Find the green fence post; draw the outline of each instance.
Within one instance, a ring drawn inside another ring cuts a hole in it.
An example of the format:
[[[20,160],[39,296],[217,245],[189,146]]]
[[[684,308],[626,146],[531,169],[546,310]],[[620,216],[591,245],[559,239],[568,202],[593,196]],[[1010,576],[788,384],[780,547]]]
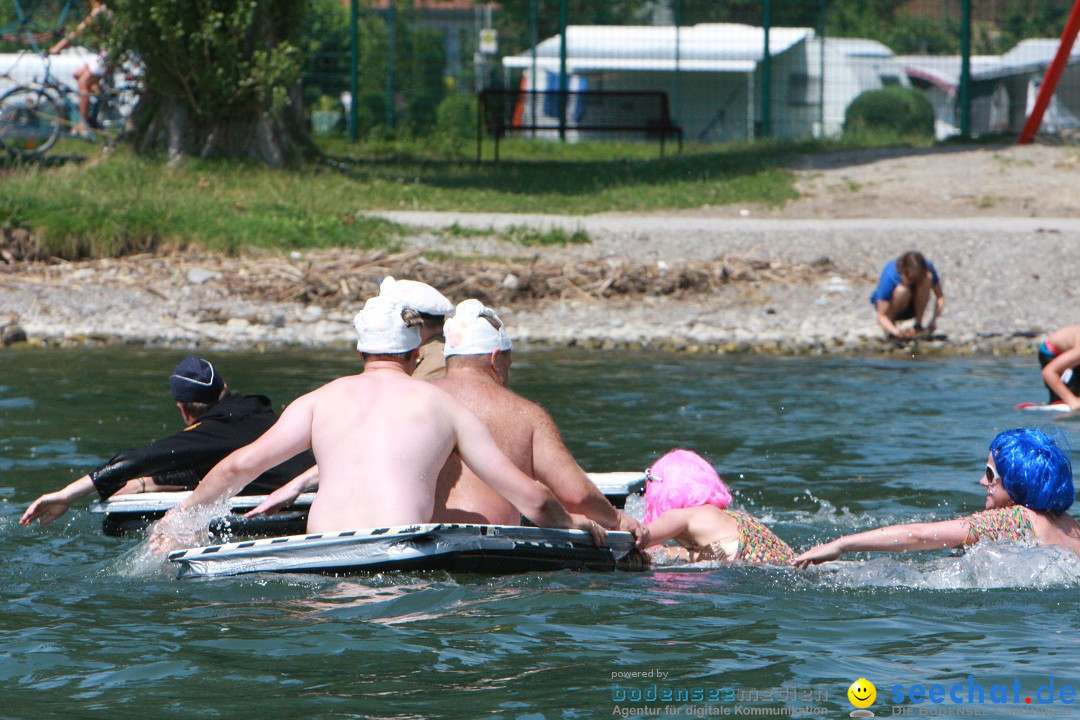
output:
[[[764,40],[762,74],[762,137],[769,137],[771,133],[771,62],[770,41],[771,17],[771,0],[763,0],[763,34]]]
[[[972,22],[970,0],[962,0],[962,12],[961,65],[959,96],[960,112],[960,133],[963,138],[967,139],[971,137],[971,95],[970,91],[971,77],[971,28]]]
[[[531,66],[530,70],[529,95],[531,110],[531,123],[535,127],[537,123],[537,65],[538,57],[537,53],[538,37],[538,15],[537,0],[530,0],[529,21],[531,52]],[[532,136],[536,134],[534,129]]]
[[[387,26],[388,30],[387,61],[386,122],[389,130],[393,130],[395,126],[395,76],[396,54],[396,0],[389,0],[387,7]]]
[[[678,122],[681,117],[682,112],[681,97],[681,70],[680,66],[681,62],[681,0],[674,0],[674,6],[675,44],[675,64],[674,93],[673,104],[676,121]]]
[[[825,60],[826,42],[826,0],[820,0],[819,5],[819,33],[820,41],[819,64],[819,139],[827,137],[825,121],[825,92],[826,64]]]
[[[567,70],[567,42],[568,0],[560,0],[559,22],[560,42],[560,63],[558,104],[559,118],[559,139],[565,141],[566,136],[566,122],[567,104],[569,86]]]
[[[359,0],[351,0],[350,11],[351,57],[350,80],[350,90],[351,100],[349,110],[349,137],[352,142],[357,142],[359,138],[358,120],[359,116],[359,82],[358,77],[359,55]]]

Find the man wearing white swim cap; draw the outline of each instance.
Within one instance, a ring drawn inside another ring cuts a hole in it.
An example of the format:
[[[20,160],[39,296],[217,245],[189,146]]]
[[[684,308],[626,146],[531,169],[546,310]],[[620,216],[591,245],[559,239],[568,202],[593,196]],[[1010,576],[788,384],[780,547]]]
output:
[[[569,514],[548,488],[521,472],[500,449],[481,420],[454,398],[429,383],[411,378],[420,340],[417,314],[397,300],[382,296],[369,299],[354,321],[364,368],[360,374],[337,379],[293,401],[263,437],[223,459],[184,502],[164,517],[154,529],[150,543],[157,553],[179,547],[207,523],[216,503],[229,498],[260,472],[310,447],[318,463],[319,488],[308,515],[308,532],[318,533],[430,522],[434,510],[436,482],[440,470],[455,449],[474,472],[538,526],[587,530],[601,546],[607,532],[587,517]]]
[[[644,541],[641,524],[614,508],[578,465],[566,447],[553,420],[543,408],[507,388],[511,357],[511,339],[497,314],[473,298],[459,304],[444,325],[447,374],[432,383],[455,397],[484,421],[499,446],[520,470],[546,485],[569,510],[585,515],[608,529],[632,532],[640,543]],[[514,507],[485,484],[455,455],[451,455],[438,480],[434,521],[518,525],[521,519]]]
[[[419,312],[422,323],[419,328],[421,340],[417,365],[412,377],[423,380],[432,380],[445,375],[445,363],[443,353],[443,325],[445,317],[454,311],[454,304],[431,285],[419,281],[409,280],[397,280],[391,276],[387,276],[380,283],[379,295],[398,299],[407,307]]]

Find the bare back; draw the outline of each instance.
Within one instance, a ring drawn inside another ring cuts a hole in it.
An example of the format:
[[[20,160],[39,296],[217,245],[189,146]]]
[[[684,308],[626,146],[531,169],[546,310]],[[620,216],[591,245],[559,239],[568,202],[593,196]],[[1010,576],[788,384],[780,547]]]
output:
[[[1071,324],[1060,328],[1049,335],[1047,339],[1058,353],[1063,353],[1068,350],[1075,348],[1080,347],[1080,324]]]
[[[533,433],[539,416],[548,417],[538,406],[496,383],[453,375],[435,381],[433,384],[453,396],[478,416],[488,428],[499,447],[517,468],[531,477],[535,476],[533,458]],[[466,522],[516,525],[520,523],[519,513],[510,503],[481,480],[461,459],[455,451],[450,457],[438,478],[433,519],[438,522]]]
[[[1052,544],[1065,546],[1080,556],[1080,524],[1067,513],[1056,515],[1024,508],[1025,513],[1032,525],[1036,538],[1044,544]]]
[[[392,371],[366,371],[361,375],[338,379],[309,394],[312,447],[320,469],[320,489],[309,511],[308,532],[320,532],[431,521],[436,477],[455,444],[454,423],[446,405],[446,394],[426,383]]]

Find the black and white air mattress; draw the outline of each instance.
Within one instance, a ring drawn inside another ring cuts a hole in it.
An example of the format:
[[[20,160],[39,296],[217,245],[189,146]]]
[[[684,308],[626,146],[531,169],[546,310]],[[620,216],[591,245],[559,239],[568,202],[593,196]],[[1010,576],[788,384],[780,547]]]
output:
[[[421,524],[341,532],[259,539],[176,551],[169,555],[169,560],[179,565],[178,578],[218,577],[264,572],[287,573],[357,574],[371,572],[441,570],[460,573],[503,574],[566,569],[596,571],[643,571],[648,564],[643,554],[634,547],[633,536],[625,532],[610,532],[605,546],[597,548],[588,532],[516,526],[453,524]]]

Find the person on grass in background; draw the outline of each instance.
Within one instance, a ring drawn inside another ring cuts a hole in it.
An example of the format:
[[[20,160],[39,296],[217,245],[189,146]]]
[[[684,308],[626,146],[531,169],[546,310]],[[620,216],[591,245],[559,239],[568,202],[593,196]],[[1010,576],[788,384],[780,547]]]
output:
[[[768,565],[787,565],[794,559],[794,553],[789,546],[758,520],[745,512],[727,509],[732,499],[730,491],[711,464],[698,454],[686,449],[673,449],[655,462],[646,472],[645,512],[644,521],[651,536],[650,544],[656,546],[674,538],[679,547],[663,547],[653,551],[657,555],[672,556],[692,562],[707,560],[723,562]]]
[[[1038,354],[1042,378],[1049,392],[1049,403],[1065,403],[1072,411],[1080,411],[1080,372],[1076,372],[1080,364],[1080,324],[1071,324],[1060,328],[1049,335],[1039,348]]]
[[[89,117],[90,97],[101,92],[100,82],[110,70],[107,58],[107,52],[103,46],[98,51],[90,56],[86,63],[76,70],[75,75],[79,96],[77,105],[80,120],[72,129],[71,134],[79,136],[90,136],[92,131]],[[100,34],[108,16],[108,10],[105,3],[100,0],[89,0],[90,12],[69,35],[63,37],[47,50],[49,55],[56,54],[72,46],[75,42],[86,30],[93,28]]]
[[[454,304],[432,286],[422,282],[410,280],[396,280],[392,276],[388,276],[381,281],[379,295],[399,299],[405,306],[419,312],[423,323],[420,327],[421,342],[417,366],[411,375],[416,379],[431,380],[444,376],[446,369],[443,352],[444,337],[443,328],[445,317],[454,311]]]
[[[886,264],[882,271],[878,285],[870,299],[875,308],[878,323],[890,338],[902,340],[913,337],[923,331],[931,333],[936,329],[936,320],[944,311],[945,299],[940,276],[933,264],[917,251],[908,251]],[[929,321],[924,327],[922,322],[931,292],[936,297]],[[901,330],[897,322],[914,319],[914,327]]]
[[[455,448],[473,471],[538,526],[587,530],[599,546],[607,534],[597,523],[581,515],[569,514],[546,487],[521,472],[502,452],[481,420],[454,398],[430,383],[411,378],[420,346],[419,315],[391,297],[379,296],[368,300],[354,322],[364,366],[361,373],[335,380],[291,402],[274,426],[258,440],[226,457],[211,471],[195,491],[155,525],[150,541],[154,550],[162,553],[203,536],[209,509],[231,496],[261,472],[295,453],[312,448],[318,464],[319,487],[308,514],[308,532],[319,533],[429,522],[434,509],[437,475]]]
[[[915,550],[963,547],[984,541],[1037,541],[1044,544],[1062,545],[1080,556],[1080,525],[1066,512],[1076,498],[1070,460],[1065,451],[1049,436],[1034,427],[1002,431],[991,442],[984,472],[978,481],[986,490],[985,511],[968,516],[946,521],[895,525],[845,536],[812,548],[794,559],[797,568],[835,559],[848,552],[868,551],[897,552]]]
[[[209,361],[188,355],[176,365],[169,380],[170,390],[185,427],[183,431],[154,442],[146,447],[121,451],[104,464],[58,491],[42,495],[31,504],[20,519],[21,524],[28,525],[38,518],[43,526],[64,514],[74,500],[97,491],[103,500],[119,494],[193,489],[214,465],[231,452],[252,442],[273,425],[277,418],[269,399],[263,395],[245,396],[231,394],[225,381]],[[280,487],[291,479],[314,465],[314,456],[309,452],[302,452],[261,474],[241,491],[246,494],[264,494]]]
[[[499,317],[476,299],[461,302],[445,323],[446,376],[432,383],[458,400],[483,421],[499,446],[521,471],[547,486],[567,509],[597,521],[604,529],[630,531],[642,543],[641,523],[615,509],[578,465],[563,442],[557,427],[546,410],[508,389],[512,342]],[[456,453],[452,453],[439,474],[432,522],[520,525],[520,514],[510,502],[482,481]],[[282,487],[246,515],[250,517],[273,513],[294,502],[300,494],[318,488],[318,476],[307,474]]]

